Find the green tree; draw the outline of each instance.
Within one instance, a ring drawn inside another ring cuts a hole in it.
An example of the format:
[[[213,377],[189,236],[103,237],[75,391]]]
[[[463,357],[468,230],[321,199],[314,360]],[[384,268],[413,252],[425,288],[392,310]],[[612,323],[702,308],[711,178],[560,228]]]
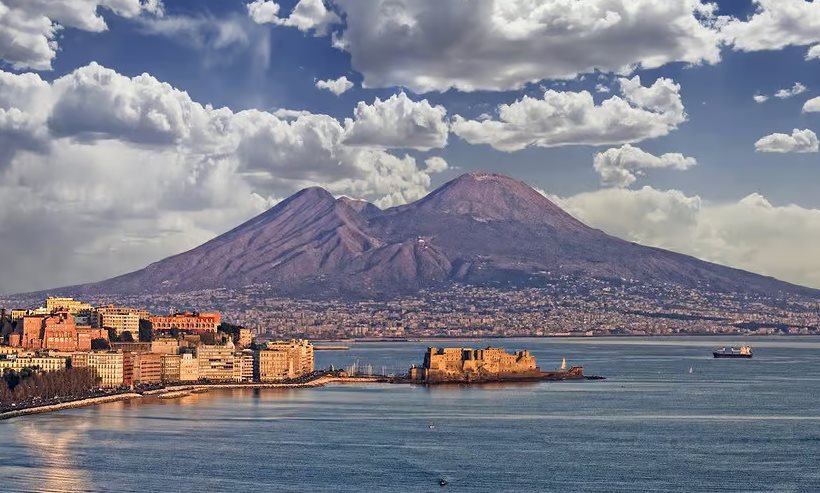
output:
[[[91,340],[91,350],[106,350],[110,349],[109,343],[106,339],[102,338],[96,338]]]
[[[151,322],[149,320],[139,319],[139,342],[153,342],[153,330]]]

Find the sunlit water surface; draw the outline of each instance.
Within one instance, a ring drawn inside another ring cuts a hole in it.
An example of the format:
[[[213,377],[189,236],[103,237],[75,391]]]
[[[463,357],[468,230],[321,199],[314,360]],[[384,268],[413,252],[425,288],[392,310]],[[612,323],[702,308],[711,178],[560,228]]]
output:
[[[172,400],[144,399],[0,421],[0,482],[2,491],[507,491],[820,491],[820,338],[779,338],[549,339],[518,339],[450,342],[475,348],[492,344],[511,349],[531,349],[544,369],[559,365],[562,357],[586,367],[586,373],[608,376],[606,381],[548,382],[534,384],[435,387],[377,384],[289,390],[224,390]],[[349,351],[317,352],[317,366],[358,367],[390,372],[420,362],[426,343],[359,343]],[[756,352],[753,360],[714,360],[711,348],[745,342],[752,344]]]

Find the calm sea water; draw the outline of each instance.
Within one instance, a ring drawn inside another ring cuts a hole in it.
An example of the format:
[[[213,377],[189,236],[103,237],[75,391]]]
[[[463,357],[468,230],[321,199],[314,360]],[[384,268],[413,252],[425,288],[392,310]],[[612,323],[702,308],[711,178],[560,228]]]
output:
[[[177,400],[145,399],[0,421],[0,490],[5,491],[414,491],[820,491],[820,338],[778,338],[739,339],[707,338],[643,339],[518,339],[458,342],[465,346],[499,345],[510,349],[532,349],[543,369],[558,366],[562,357],[585,366],[587,374],[607,375],[607,381],[551,382],[521,385],[428,388],[402,385],[357,385],[295,390],[218,390]],[[317,352],[317,365],[373,367],[374,371],[402,369],[421,359],[426,343],[361,343],[346,352]],[[713,347],[750,342],[756,351],[753,360],[715,360],[710,356]]]

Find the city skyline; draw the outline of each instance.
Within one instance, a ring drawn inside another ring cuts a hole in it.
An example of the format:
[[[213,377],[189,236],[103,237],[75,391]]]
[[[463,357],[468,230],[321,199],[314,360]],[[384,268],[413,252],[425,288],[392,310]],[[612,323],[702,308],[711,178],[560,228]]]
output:
[[[820,5],[802,0],[741,2],[591,2],[566,11],[558,1],[530,8],[523,3],[380,2],[364,8],[357,1],[211,2],[126,0],[109,9],[100,2],[60,2],[65,8],[1,2],[11,13],[0,19],[1,115],[0,193],[6,205],[0,215],[0,227],[15,233],[0,240],[0,255],[5,260],[0,293],[14,293],[93,281],[134,270],[207,241],[307,186],[320,185],[335,194],[366,198],[383,207],[412,201],[461,173],[480,169],[504,173],[530,183],[580,220],[622,238],[819,288],[820,264],[813,250],[820,237],[820,203],[817,197],[817,76]]]

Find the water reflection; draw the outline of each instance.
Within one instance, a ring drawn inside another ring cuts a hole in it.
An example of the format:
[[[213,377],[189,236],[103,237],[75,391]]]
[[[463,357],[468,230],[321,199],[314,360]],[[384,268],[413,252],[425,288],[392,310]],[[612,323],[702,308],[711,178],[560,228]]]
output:
[[[86,441],[89,423],[85,418],[67,416],[52,422],[26,423],[18,426],[19,440],[29,450],[37,476],[31,478],[32,483],[29,487],[34,491],[55,492],[81,492],[90,490],[88,477],[85,470],[80,467],[77,458],[78,446]]]

